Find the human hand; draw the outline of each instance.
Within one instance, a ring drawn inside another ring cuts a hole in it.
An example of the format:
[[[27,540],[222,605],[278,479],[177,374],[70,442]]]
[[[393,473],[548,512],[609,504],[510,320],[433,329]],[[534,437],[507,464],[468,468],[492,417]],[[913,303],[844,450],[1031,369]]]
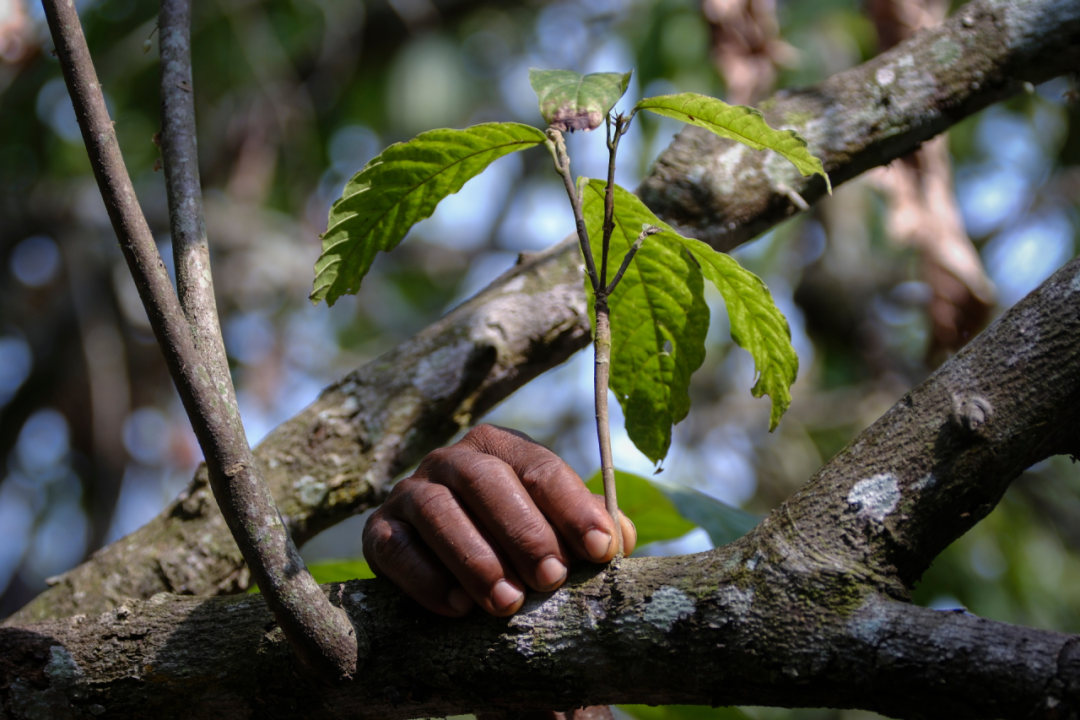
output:
[[[603,498],[592,494],[573,470],[555,454],[519,432],[483,424],[473,429],[458,444],[429,453],[412,476],[396,484],[385,503],[370,516],[363,533],[364,555],[374,572],[391,580],[425,608],[451,618],[467,614],[475,603],[492,615],[508,617],[522,607],[525,587],[548,592],[564,584],[569,563],[576,558],[603,564],[616,556],[613,523],[605,508]],[[626,555],[634,549],[637,531],[625,515],[621,519]]]

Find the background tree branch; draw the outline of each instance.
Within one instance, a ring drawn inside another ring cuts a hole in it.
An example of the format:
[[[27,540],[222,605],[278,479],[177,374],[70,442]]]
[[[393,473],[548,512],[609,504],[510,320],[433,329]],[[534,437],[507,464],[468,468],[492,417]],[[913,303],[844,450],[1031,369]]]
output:
[[[912,37],[871,60],[810,87],[780,91],[759,105],[770,125],[795,129],[807,139],[811,151],[822,160],[834,187],[904,155],[967,116],[1023,90],[1025,83],[1038,84],[1075,69],[1080,61],[1080,7],[1069,0],[1041,0],[1000,3],[976,0],[965,4],[941,25],[916,32]],[[826,193],[821,177],[805,178],[770,154],[753,152],[701,129],[690,127],[683,131],[660,157],[638,192],[651,209],[681,232],[708,242],[718,250],[728,251],[802,210],[785,189],[791,189],[811,205]]]
[[[579,262],[573,243],[565,243],[519,265],[487,290],[408,342],[326,390],[316,403],[269,435],[255,455],[298,544],[355,512],[380,503],[391,479],[520,386],[587,344],[589,331]],[[1027,0],[1005,4],[974,0],[939,28],[922,32],[883,55],[810,88],[780,93],[764,104],[770,121],[801,131],[824,160],[835,185],[905,153],[946,126],[1021,88],[1020,79],[1039,83],[1069,68],[1080,53],[1080,9],[1065,0]],[[237,591],[248,586],[249,577],[206,488],[205,469],[199,471],[190,489],[151,523],[62,577],[56,585],[9,619],[9,623],[109,610],[130,597],[145,598],[162,591],[201,595]],[[744,152],[734,159],[731,144],[688,127],[665,152],[639,191],[661,217],[723,249],[735,246],[794,213],[788,187],[815,201],[823,190],[768,164],[765,154]],[[935,55],[944,48],[966,48],[977,42],[979,52],[962,52],[940,68]],[[739,184],[718,180],[729,164]],[[878,74],[889,81],[886,104]],[[436,377],[440,390],[432,395],[429,384]],[[457,360],[437,367],[434,358]]]
[[[330,691],[293,678],[291,654],[258,598],[183,599],[164,595],[125,604],[96,618],[81,616],[0,631],[0,691],[20,718],[35,708],[106,709],[111,716],[211,717],[225,713],[279,717],[368,715],[395,718],[615,703],[863,707],[895,717],[930,718],[1072,716],[1080,711],[1080,636],[1019,627],[951,611],[937,611],[905,604],[912,567],[991,507],[1020,469],[1056,451],[1078,453],[1075,410],[1080,404],[1080,367],[1069,360],[1080,355],[1080,258],[1068,264],[876,422],[752,532],[734,543],[700,554],[675,558],[624,559],[605,567],[579,568],[565,587],[554,593],[531,595],[521,613],[504,620],[475,613],[464,620],[447,620],[422,611],[387,581],[355,581],[325,587],[372,640],[364,677]],[[992,412],[983,407],[982,423],[952,401],[950,389],[966,390],[973,378],[986,378]],[[1043,383],[1039,373],[1055,366],[1055,377]],[[1043,413],[1062,422],[1042,423]]]

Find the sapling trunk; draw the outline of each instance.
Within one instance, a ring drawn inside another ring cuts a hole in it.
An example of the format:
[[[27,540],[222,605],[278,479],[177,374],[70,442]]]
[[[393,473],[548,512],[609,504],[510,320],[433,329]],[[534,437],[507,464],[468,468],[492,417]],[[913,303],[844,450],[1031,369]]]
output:
[[[594,343],[594,385],[596,420],[601,459],[601,468],[606,508],[613,521],[618,557],[624,553],[624,547],[620,515],[618,508],[614,469],[610,436],[608,398],[611,346],[610,314],[605,293],[598,294],[595,305],[596,323]]]
[[[594,399],[603,484],[606,508],[613,521],[618,557],[624,554],[624,544],[616,490],[614,466],[611,446],[608,395],[611,353],[611,329],[610,312],[607,300],[622,278],[635,254],[647,236],[659,231],[657,227],[646,227],[628,251],[610,284],[607,280],[611,236],[614,228],[614,179],[619,141],[628,128],[629,119],[619,115],[605,118],[609,157],[602,237],[600,270],[596,268],[583,214],[581,197],[574,183],[569,159],[561,132],[555,128],[548,128],[549,149],[552,153],[556,169],[562,177],[574,213],[576,229],[587,272],[594,296],[595,325],[594,348]]]

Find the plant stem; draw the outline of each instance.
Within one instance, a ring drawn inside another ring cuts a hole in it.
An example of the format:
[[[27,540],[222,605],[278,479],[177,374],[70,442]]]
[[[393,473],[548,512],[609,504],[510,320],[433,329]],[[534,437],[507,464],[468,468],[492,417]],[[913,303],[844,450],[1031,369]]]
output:
[[[625,130],[625,123],[622,114],[615,117],[613,128],[610,113],[605,119],[605,128],[608,134],[607,139],[607,145],[609,152],[607,183],[605,192],[604,219],[602,227],[602,245],[600,283],[601,287],[607,287],[607,272],[610,247],[610,239],[614,228],[613,211],[613,193],[616,163],[616,157],[619,141]]]
[[[597,275],[582,210],[581,199],[573,182],[569,160],[561,133],[553,128],[548,128],[549,148],[553,153],[556,169],[562,177],[574,213],[579,241],[594,292],[594,305],[596,320],[594,343],[594,401],[606,508],[613,522],[618,557],[622,557],[624,550],[620,513],[618,508],[613,459],[611,447],[608,397],[611,345],[610,314],[607,299],[606,275],[610,236],[613,229],[613,191],[614,165],[618,139],[626,129],[620,116],[615,119],[614,133],[609,133],[609,182],[605,205],[601,273]],[[622,277],[628,261],[625,261],[617,276]],[[637,242],[629,255],[631,257],[641,242]]]
[[[618,507],[613,459],[612,455],[609,423],[608,394],[610,367],[611,343],[610,317],[606,296],[598,294],[595,305],[596,321],[596,333],[594,341],[594,389],[597,431],[600,449],[602,475],[606,508],[613,521],[618,558],[624,554],[624,546],[620,516]]]
[[[581,201],[576,189],[570,169],[570,163],[562,133],[557,129],[549,127],[546,132],[549,139],[548,147],[553,156],[556,169],[564,181],[564,185],[570,201],[575,220],[576,231],[587,272],[594,293],[602,290],[590,247],[581,205]]]

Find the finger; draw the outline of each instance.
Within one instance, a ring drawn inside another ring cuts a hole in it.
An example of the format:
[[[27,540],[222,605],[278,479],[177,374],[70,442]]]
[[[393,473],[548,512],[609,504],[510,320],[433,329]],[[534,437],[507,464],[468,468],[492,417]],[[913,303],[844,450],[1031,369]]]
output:
[[[376,511],[366,524],[363,533],[363,553],[374,572],[391,580],[413,599],[429,610],[446,617],[459,617],[468,613],[475,603],[444,566],[424,544],[413,528],[398,519],[386,516],[380,511]]]
[[[458,497],[446,486],[413,477],[402,482],[410,485],[384,506],[388,513],[401,519],[415,530],[426,545],[459,582],[476,603],[491,614],[499,616],[510,615],[520,607],[524,599],[523,586],[509,562],[504,559],[491,540],[467,511]]]
[[[624,555],[628,556],[632,554],[636,546],[637,540],[637,534],[636,527],[630,518],[625,514],[620,511],[620,516],[624,548]]]
[[[418,471],[431,482],[444,485],[463,501],[471,514],[509,560],[518,574],[533,588],[542,591],[552,590],[562,584],[567,574],[568,557],[564,551],[554,530],[528,494],[511,466],[494,456],[462,446],[434,452]]]
[[[560,458],[548,449],[519,433],[488,425],[482,425],[472,430],[461,442],[502,460],[511,466],[535,504],[577,556],[599,563],[606,562],[613,558],[617,549],[613,538],[614,524],[601,503],[597,505],[593,500],[593,496],[575,472]]]

